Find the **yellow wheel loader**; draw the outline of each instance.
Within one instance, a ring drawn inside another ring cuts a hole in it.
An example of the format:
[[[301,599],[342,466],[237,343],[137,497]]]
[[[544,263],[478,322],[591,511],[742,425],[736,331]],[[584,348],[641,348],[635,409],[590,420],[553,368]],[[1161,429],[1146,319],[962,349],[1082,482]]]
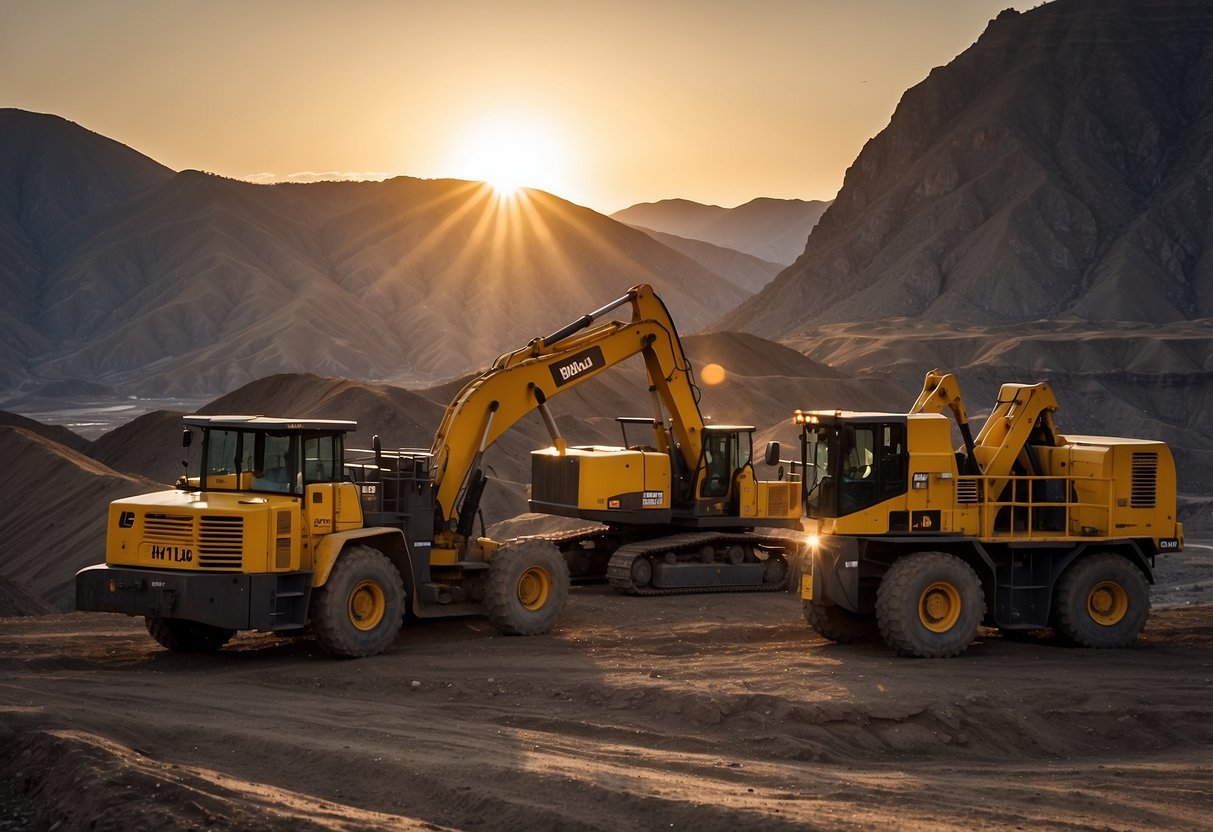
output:
[[[377,453],[371,464],[346,464],[344,438],[357,424],[349,421],[238,416],[187,416],[186,445],[197,430],[202,436],[201,474],[181,480],[175,490],[120,499],[110,505],[105,563],[81,570],[76,577],[76,608],[145,616],[149,633],[165,647],[183,652],[221,648],[237,630],[291,631],[310,624],[320,648],[336,656],[355,657],[380,653],[393,643],[406,610],[418,617],[482,613],[504,634],[537,634],[549,631],[567,596],[568,576],[562,555],[550,544],[498,545],[486,539],[461,539],[453,550],[434,547],[436,511],[429,451]]]
[[[955,377],[935,370],[928,373],[918,400],[906,414],[797,410],[794,419],[802,427],[801,458],[806,527],[815,541],[800,584],[807,623],[822,636],[843,643],[878,633],[900,654],[923,657],[954,656],[968,648],[982,623],[1013,635],[1051,626],[1068,643],[1097,648],[1121,648],[1134,642],[1147,619],[1155,556],[1183,548],[1183,527],[1176,519],[1176,472],[1170,449],[1162,442],[1095,436],[1061,435],[1053,421],[1058,404],[1048,384],[1003,384],[995,407],[977,437],[973,439]],[[946,409],[951,411],[962,435],[962,448],[954,453]]]

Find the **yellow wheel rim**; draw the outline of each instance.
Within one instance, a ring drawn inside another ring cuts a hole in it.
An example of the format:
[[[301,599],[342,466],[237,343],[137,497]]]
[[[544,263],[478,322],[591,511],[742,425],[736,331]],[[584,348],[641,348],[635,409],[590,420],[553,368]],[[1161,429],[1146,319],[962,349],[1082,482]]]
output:
[[[919,606],[919,618],[924,627],[935,633],[945,633],[956,624],[961,612],[961,596],[957,587],[946,581],[936,581],[928,586],[920,595]]]
[[[1113,581],[1101,581],[1092,587],[1088,595],[1087,604],[1088,613],[1093,621],[1104,626],[1114,626],[1122,620],[1128,611],[1128,594],[1120,584]]]
[[[349,596],[347,611],[350,622],[358,629],[362,631],[368,631],[374,629],[383,619],[386,609],[386,599],[383,589],[377,582],[368,579],[360,582],[354,587]]]
[[[550,596],[552,585],[551,577],[545,569],[537,566],[532,566],[523,572],[517,583],[517,597],[521,605],[526,609],[532,611],[538,610],[545,606]]]

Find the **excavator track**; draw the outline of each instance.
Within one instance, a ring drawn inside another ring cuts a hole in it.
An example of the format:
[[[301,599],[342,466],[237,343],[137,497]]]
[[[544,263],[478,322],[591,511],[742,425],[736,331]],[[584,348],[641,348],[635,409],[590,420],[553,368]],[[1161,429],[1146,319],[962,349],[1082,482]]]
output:
[[[766,592],[786,589],[788,539],[754,534],[724,534],[717,532],[690,532],[630,543],[616,549],[608,562],[607,577],[611,587],[624,594],[641,596],[729,592]],[[757,558],[755,549],[765,549],[766,559]],[[712,555],[708,560],[705,547],[711,547]]]

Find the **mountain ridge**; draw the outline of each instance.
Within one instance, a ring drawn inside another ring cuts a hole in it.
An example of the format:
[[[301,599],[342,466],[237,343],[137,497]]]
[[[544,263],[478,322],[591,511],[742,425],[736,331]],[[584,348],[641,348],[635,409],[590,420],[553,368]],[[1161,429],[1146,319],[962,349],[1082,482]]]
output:
[[[122,393],[165,395],[216,395],[273,372],[305,372],[424,384],[468,372],[645,282],[654,285],[686,332],[704,325],[740,302],[748,292],[694,259],[616,221],[541,191],[524,191],[505,201],[479,182],[401,177],[379,182],[258,185],[195,171],[175,173],[132,150],[58,117],[0,110],[0,135],[13,139],[0,154],[0,205],[0,264],[0,287],[17,301],[0,312],[0,389],[74,378],[102,382]],[[79,198],[56,177],[37,175],[33,157],[58,160],[84,192]],[[70,207],[27,234],[31,206],[60,204]],[[109,165],[95,187],[87,186],[89,159],[97,157]],[[16,151],[41,145],[41,155]]]

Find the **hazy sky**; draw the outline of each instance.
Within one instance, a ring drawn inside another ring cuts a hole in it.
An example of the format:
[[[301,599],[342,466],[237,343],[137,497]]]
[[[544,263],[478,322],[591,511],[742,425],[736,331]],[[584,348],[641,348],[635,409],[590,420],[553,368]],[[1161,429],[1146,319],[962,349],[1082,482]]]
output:
[[[968,47],[1009,0],[628,0],[548,2],[544,0],[353,0],[339,3],[304,0],[0,0],[0,106],[54,113],[124,143],[174,169],[199,169],[234,177],[274,181],[306,173],[513,179],[608,213],[634,203],[676,196],[733,207],[756,196],[832,198],[862,145],[886,125],[903,91]]]

